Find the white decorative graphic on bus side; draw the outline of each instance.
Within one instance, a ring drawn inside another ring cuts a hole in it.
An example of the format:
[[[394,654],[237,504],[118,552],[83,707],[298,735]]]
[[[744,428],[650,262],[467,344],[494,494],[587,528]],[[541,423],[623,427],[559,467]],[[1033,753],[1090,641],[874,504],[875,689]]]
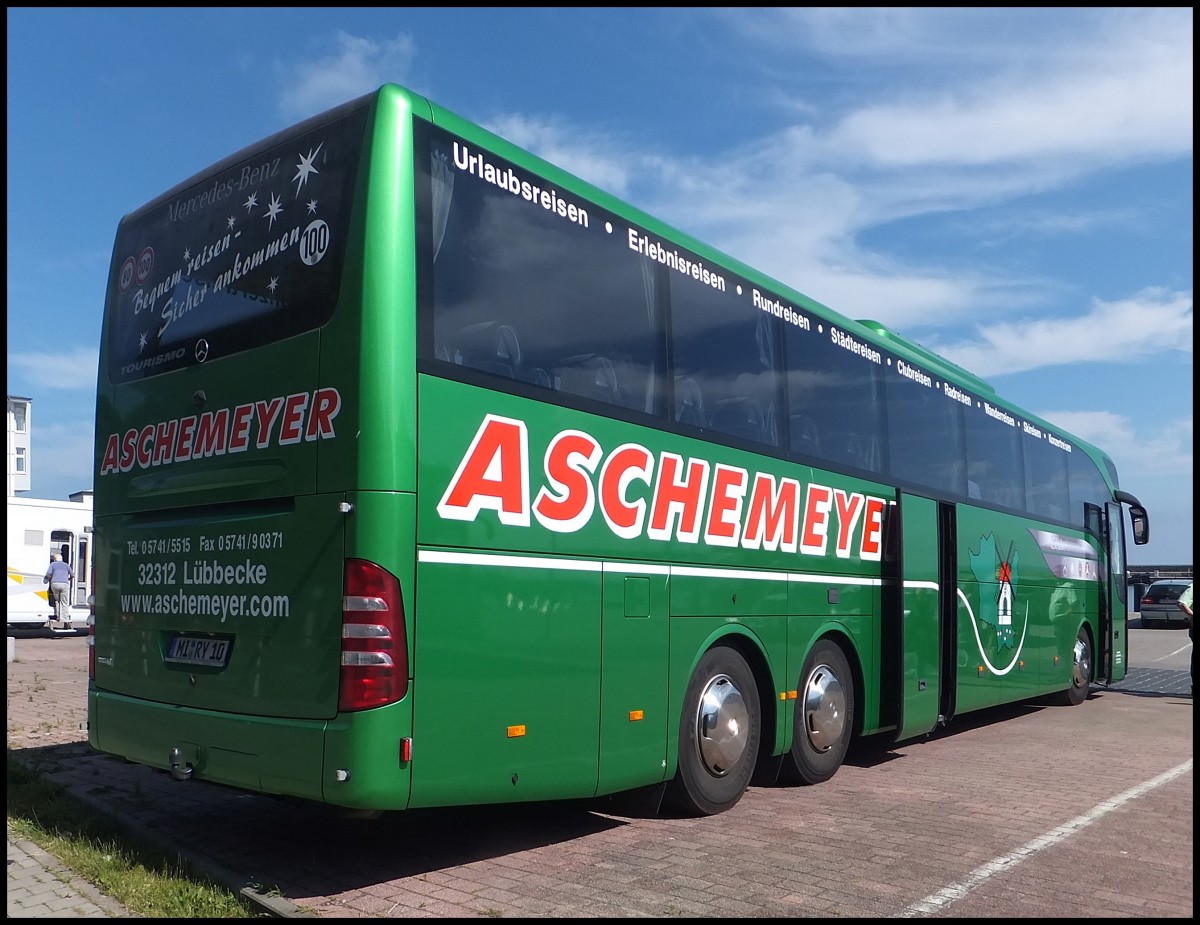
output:
[[[1099,576],[1098,554],[1086,540],[1044,530],[1030,529],[1031,534],[1037,543],[1047,566],[1056,577],[1067,579],[1098,580]]]
[[[343,404],[337,388],[320,388],[310,393],[300,392],[145,425],[108,436],[100,470],[100,476],[173,464],[195,459],[243,452],[252,448],[261,449],[335,437],[334,421]]]
[[[832,540],[835,555],[880,561],[887,499],[811,483],[806,488],[797,480],[664,451],[656,455],[642,445],[627,442],[605,453],[595,437],[581,430],[564,430],[551,438],[543,457],[544,484],[532,493],[527,427],[524,421],[490,414],[484,418],[436,508],[442,519],[472,521],[488,510],[505,526],[528,527],[534,518],[545,529],[561,533],[574,533],[593,521],[597,508],[611,532],[622,539],[648,538],[727,547],[774,550],[816,556],[825,555]]]

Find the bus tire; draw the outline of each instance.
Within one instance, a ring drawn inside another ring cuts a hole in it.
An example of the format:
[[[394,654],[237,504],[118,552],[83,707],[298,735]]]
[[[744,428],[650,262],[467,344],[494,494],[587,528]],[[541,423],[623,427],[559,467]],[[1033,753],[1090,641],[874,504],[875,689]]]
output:
[[[754,771],[760,743],[762,716],[758,689],[753,673],[744,657],[728,646],[716,646],[704,654],[692,675],[685,694],[680,720],[678,769],[669,791],[669,805],[676,810],[692,815],[713,815],[730,809],[742,798]]]
[[[1094,665],[1093,648],[1090,635],[1086,625],[1081,625],[1078,631],[1076,641],[1073,647],[1073,661],[1070,687],[1060,693],[1060,702],[1065,705],[1074,706],[1081,704],[1088,696],[1093,678]]]
[[[785,783],[818,784],[831,778],[843,762],[853,733],[856,707],[854,681],[848,661],[840,646],[824,638],[816,643],[807,657],[799,680],[794,718],[792,745],[780,775]]]

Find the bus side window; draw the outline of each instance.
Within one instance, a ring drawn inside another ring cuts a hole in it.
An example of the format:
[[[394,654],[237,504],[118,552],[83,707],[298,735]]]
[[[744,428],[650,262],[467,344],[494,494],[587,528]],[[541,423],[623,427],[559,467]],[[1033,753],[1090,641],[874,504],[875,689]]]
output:
[[[540,367],[533,367],[528,369],[523,373],[522,378],[524,381],[549,389],[554,387],[546,370]]]
[[[567,393],[615,405],[622,405],[621,392],[614,365],[608,357],[598,354],[580,354],[564,358],[560,367],[556,369],[555,379],[559,389]]]
[[[861,439],[855,431],[845,431],[843,446],[843,460],[848,464],[860,468],[866,468],[866,459]]]
[[[758,442],[766,442],[766,431],[764,414],[758,401],[753,398],[741,397],[733,397],[718,401],[714,410],[712,427],[720,432]]]
[[[675,383],[675,421],[697,427],[705,427],[707,423],[702,392],[698,383],[693,377],[677,377]]]
[[[456,363],[511,379],[521,378],[522,354],[519,339],[514,328],[506,323],[488,321],[467,326],[459,332],[459,344],[455,353]]]
[[[819,434],[816,424],[811,417],[801,414],[791,414],[790,419],[790,428],[791,450],[813,456],[819,456],[821,446]]]

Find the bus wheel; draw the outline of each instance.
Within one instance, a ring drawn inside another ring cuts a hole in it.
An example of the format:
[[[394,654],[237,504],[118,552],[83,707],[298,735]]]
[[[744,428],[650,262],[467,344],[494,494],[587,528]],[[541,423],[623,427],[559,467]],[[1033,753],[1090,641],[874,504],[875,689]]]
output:
[[[1061,693],[1060,698],[1063,704],[1073,706],[1081,704],[1088,696],[1093,675],[1093,650],[1090,637],[1086,626],[1080,626],[1073,650],[1073,664],[1070,687]]]
[[[752,671],[743,656],[732,648],[720,646],[712,648],[702,657],[693,674],[685,695],[680,722],[678,770],[670,788],[670,805],[683,812],[696,815],[712,815],[732,808],[746,791],[756,763],[761,732],[761,711],[758,691]]]
[[[855,693],[853,679],[847,659],[839,646],[827,640],[821,640],[811,649],[801,674],[795,711],[792,747],[780,773],[784,782],[811,784],[821,783],[832,777],[844,760],[854,727]]]

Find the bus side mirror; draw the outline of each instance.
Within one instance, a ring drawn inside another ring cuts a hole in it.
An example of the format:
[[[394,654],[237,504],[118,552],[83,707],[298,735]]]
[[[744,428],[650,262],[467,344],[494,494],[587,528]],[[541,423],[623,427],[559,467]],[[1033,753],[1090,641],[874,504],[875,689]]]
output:
[[[1135,545],[1145,545],[1149,540],[1149,524],[1148,515],[1145,509],[1140,506],[1134,506],[1129,509],[1130,518],[1132,526],[1132,534]]]
[[[1150,535],[1148,514],[1145,508],[1135,496],[1124,490],[1119,489],[1114,492],[1115,500],[1127,505],[1132,526],[1133,541],[1137,545],[1144,545],[1149,541]]]

